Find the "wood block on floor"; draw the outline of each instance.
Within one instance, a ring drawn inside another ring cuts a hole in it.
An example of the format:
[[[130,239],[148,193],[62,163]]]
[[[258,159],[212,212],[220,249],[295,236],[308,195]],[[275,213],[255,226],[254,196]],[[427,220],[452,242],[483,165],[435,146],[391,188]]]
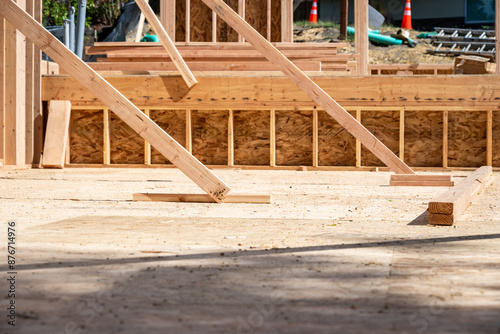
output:
[[[458,184],[441,195],[429,202],[428,210],[429,214],[428,218],[430,224],[439,225],[446,225],[450,226],[454,224],[459,217],[473,200],[475,195],[485,186],[492,174],[492,166],[482,166]]]
[[[148,193],[137,193],[133,195],[133,201],[147,201],[170,202],[182,202],[205,203],[215,203],[215,200],[206,194],[170,194]],[[229,194],[224,198],[224,203],[258,203],[267,204],[271,203],[271,195],[259,195],[237,194]]]
[[[453,187],[454,183],[451,179],[451,175],[420,175],[403,174],[399,175],[391,175],[390,186],[432,186],[437,187],[442,186],[449,187]]]
[[[70,119],[71,113],[71,103],[68,101],[50,101],[45,141],[43,152],[43,161],[42,166],[45,168],[63,168],[65,159],[66,149],[68,144]]]

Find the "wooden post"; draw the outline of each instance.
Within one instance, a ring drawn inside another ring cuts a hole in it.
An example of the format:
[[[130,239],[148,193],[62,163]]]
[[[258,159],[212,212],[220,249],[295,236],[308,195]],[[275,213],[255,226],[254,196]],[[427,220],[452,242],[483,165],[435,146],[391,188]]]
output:
[[[41,52],[39,48],[35,46],[33,57],[34,61],[33,72],[33,156],[32,167],[39,167],[41,162],[41,156],[43,145],[43,139],[44,138],[43,127],[42,92],[42,82],[41,84],[42,77],[41,70],[42,72],[41,56]],[[42,0],[35,0],[34,5],[34,19],[41,24],[42,21]]]
[[[136,0],[137,4],[146,17],[158,36],[163,46],[169,55],[172,61],[181,74],[186,84],[191,89],[197,82],[195,78],[184,61],[181,55],[175,46],[172,40],[175,40],[175,36],[171,39],[158,19],[146,0]],[[175,7],[174,8],[174,15],[175,13]]]
[[[44,148],[43,162],[42,166],[45,168],[63,168],[67,156],[67,152],[69,137],[69,129],[71,110],[71,105],[70,101],[49,101],[49,111],[47,125],[47,129]]]
[[[160,0],[160,20],[162,25],[165,29],[171,40],[175,42],[176,40],[176,0]]]
[[[238,0],[238,13],[241,17],[244,21],[245,19],[245,8],[246,0]],[[243,36],[238,32],[238,42],[245,42],[245,40]]]
[[[5,53],[5,22],[4,18],[0,14],[0,161],[3,165],[4,159],[5,148],[4,135],[4,124],[5,100],[4,96],[5,86],[5,63],[4,59]]]
[[[276,111],[274,110],[270,110],[270,166],[272,167],[276,167]]]
[[[196,183],[217,202],[223,202],[225,195],[231,190],[228,186],[186,150],[162,129],[98,74],[67,48],[11,0],[0,0],[0,11],[8,21],[15,23],[17,28],[29,39],[39,47],[99,99],[129,126],[142,137],[147,140],[161,153]]]
[[[500,0],[495,0],[496,9],[495,12],[495,20],[496,40],[496,64],[497,62],[496,70],[496,74],[500,76]]]
[[[368,28],[368,0],[355,0],[355,44],[356,54],[359,54],[357,61],[357,74],[361,76],[368,75],[369,51]]]
[[[493,111],[488,109],[487,114],[487,126],[486,128],[487,132],[487,136],[486,140],[487,140],[486,146],[487,158],[487,166],[492,166],[493,164]]]
[[[361,149],[362,149],[360,140],[356,139],[356,167],[358,167],[358,168],[362,166],[361,157]],[[361,110],[356,110],[356,119],[361,125],[362,118],[361,120],[362,115],[361,114]]]
[[[185,39],[186,43],[189,43],[190,41],[190,33],[191,35],[190,22],[191,15],[190,12],[191,6],[191,2],[190,0],[186,0],[185,11]]]
[[[25,150],[26,144],[25,140],[26,124],[26,93],[25,89],[26,69],[25,65],[26,45],[22,35],[11,22],[6,22],[5,27],[5,81],[5,113],[4,117],[5,123],[5,150],[4,165],[25,165],[26,159],[26,154]],[[18,4],[20,8],[25,8],[25,0],[18,0]],[[7,20],[5,11],[0,11]]]
[[[314,101],[320,106],[352,135],[360,140],[376,156],[397,174],[414,174],[414,171],[410,168],[369,131],[358,122],[342,107],[304,73],[298,68],[261,35],[239,16],[226,4],[221,0],[203,0],[206,4],[231,26],[246,38],[249,42],[286,75]]]
[[[215,12],[212,12],[212,42],[215,43],[217,42],[217,16]]]
[[[267,0],[266,23],[266,28],[267,28],[266,32],[266,36],[267,40],[271,42],[272,15],[271,12],[272,14],[271,8],[272,10],[272,6],[271,4],[272,0]]]
[[[348,0],[340,0],[340,39],[347,39],[347,35],[348,17]]]
[[[190,110],[186,110],[186,149],[191,155],[192,153],[192,111]]]
[[[234,166],[234,112],[233,110],[229,110],[228,129],[228,166]]]
[[[287,43],[293,43],[293,5],[291,0],[281,0],[281,34],[282,42]]]
[[[138,25],[137,28],[135,40],[135,42],[140,42],[140,41],[142,37],[143,27],[144,29],[145,18],[144,13],[141,12]]]
[[[405,111],[406,110],[402,109],[400,111],[400,124],[399,143],[399,156],[402,161],[404,161],[404,157],[405,143],[404,141],[405,137]]]
[[[448,111],[443,111],[443,168],[448,168]]]
[[[318,110],[314,108],[313,113],[313,139],[312,137],[313,143],[313,157],[312,166],[314,167],[318,167],[319,165],[319,127]]]
[[[106,165],[110,165],[111,163],[111,148],[110,141],[111,135],[110,131],[111,131],[110,125],[111,121],[111,117],[109,109],[105,108],[103,111],[103,164]]]
[[[25,120],[26,124],[25,133],[25,163],[31,165],[33,164],[34,152],[34,139],[33,135],[34,129],[34,47],[33,43],[26,39],[25,61],[26,63],[25,91]],[[35,0],[26,0],[26,12],[33,17],[34,15]]]
[[[145,153],[144,151],[144,161],[145,165],[151,165],[151,145],[146,139],[144,142]],[[150,111],[149,109],[145,109],[144,112],[147,117],[150,117]]]

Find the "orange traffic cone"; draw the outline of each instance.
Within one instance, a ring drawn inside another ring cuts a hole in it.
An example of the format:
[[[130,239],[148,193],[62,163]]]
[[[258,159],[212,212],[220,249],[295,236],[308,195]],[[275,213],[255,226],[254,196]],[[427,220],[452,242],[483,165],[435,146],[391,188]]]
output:
[[[405,29],[412,30],[411,11],[411,0],[407,0],[406,3],[403,19],[401,28]]]
[[[309,22],[313,23],[317,23],[317,0],[314,0],[313,3],[310,14],[309,21]]]

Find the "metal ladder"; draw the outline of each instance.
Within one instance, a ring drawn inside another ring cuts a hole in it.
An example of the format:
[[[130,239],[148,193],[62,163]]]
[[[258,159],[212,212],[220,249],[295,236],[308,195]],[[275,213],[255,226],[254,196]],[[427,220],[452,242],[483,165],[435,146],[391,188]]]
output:
[[[496,48],[495,30],[478,30],[466,29],[444,28],[434,28],[438,35],[431,36],[432,44],[438,46],[434,49],[428,49],[427,52],[431,54],[441,54],[457,56],[465,54],[474,55],[482,55],[495,56]]]

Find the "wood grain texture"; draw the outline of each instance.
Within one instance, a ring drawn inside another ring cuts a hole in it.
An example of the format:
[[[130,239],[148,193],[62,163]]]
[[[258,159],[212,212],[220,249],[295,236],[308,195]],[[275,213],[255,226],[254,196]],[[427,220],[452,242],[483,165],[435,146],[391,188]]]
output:
[[[405,150],[405,162],[412,167],[438,167],[442,166],[443,142],[443,112],[439,111],[427,111],[405,111],[405,116],[404,120],[405,130],[404,136],[405,140],[404,146]]]
[[[111,113],[110,120],[110,142],[111,164],[144,164],[144,139],[139,136],[139,135],[117,116],[113,113]]]
[[[45,140],[43,154],[43,162],[42,166],[45,168],[63,168],[64,166],[66,152],[69,136],[69,129],[71,113],[71,103],[68,101],[50,101]]]
[[[73,109],[71,113],[70,130],[70,163],[81,164],[99,164],[103,163],[103,150],[104,134],[103,112],[98,110],[83,110]]]
[[[270,117],[269,112],[265,111],[234,111],[234,161],[236,165],[270,165]]]
[[[174,138],[178,142],[185,147],[186,139],[186,111],[172,110],[150,110],[151,119]],[[152,147],[151,156],[151,163],[156,164],[171,164],[171,162],[166,158],[158,151]]]
[[[193,155],[203,163],[209,165],[227,165],[228,161],[228,125],[229,111],[206,111],[192,110],[192,122],[193,126],[192,137],[192,143]]]
[[[449,111],[449,118],[448,153],[448,167],[479,167],[486,164],[486,111],[475,111],[465,112]]]
[[[5,19],[0,15],[0,158],[3,166],[4,155],[5,151],[4,132],[4,122],[5,102],[5,98],[4,94],[5,88]]]
[[[399,111],[362,111],[362,119],[361,123],[394,153],[399,155]],[[361,160],[363,166],[383,166],[384,164],[371,152],[362,144]]]
[[[492,142],[492,162],[493,167],[500,167],[500,111],[493,111],[493,121]]]
[[[276,164],[286,166],[297,166],[301,165],[312,166],[312,153],[313,115],[312,111],[276,111]]]
[[[465,179],[449,190],[430,201],[428,207],[428,211],[433,215],[429,215],[429,223],[439,225],[453,225],[481,190],[487,183],[492,174],[492,166],[483,166],[472,173]]]
[[[172,194],[150,193],[137,193],[133,195],[133,201],[147,201],[170,202],[212,203],[216,203],[212,198],[205,194]],[[224,202],[227,203],[256,203],[267,204],[271,203],[271,195],[262,195],[240,194],[232,194],[227,196]]]
[[[328,114],[324,111],[318,111],[319,125],[318,137],[319,144],[319,166],[355,166],[356,162],[356,139]],[[350,114],[355,118],[356,113],[351,111]]]
[[[191,34],[190,38],[191,42],[212,42],[212,11],[209,7],[204,4],[202,0],[191,0],[191,17],[190,28]]]
[[[260,34],[265,38],[267,34],[267,0],[246,0],[245,9],[245,20]]]

